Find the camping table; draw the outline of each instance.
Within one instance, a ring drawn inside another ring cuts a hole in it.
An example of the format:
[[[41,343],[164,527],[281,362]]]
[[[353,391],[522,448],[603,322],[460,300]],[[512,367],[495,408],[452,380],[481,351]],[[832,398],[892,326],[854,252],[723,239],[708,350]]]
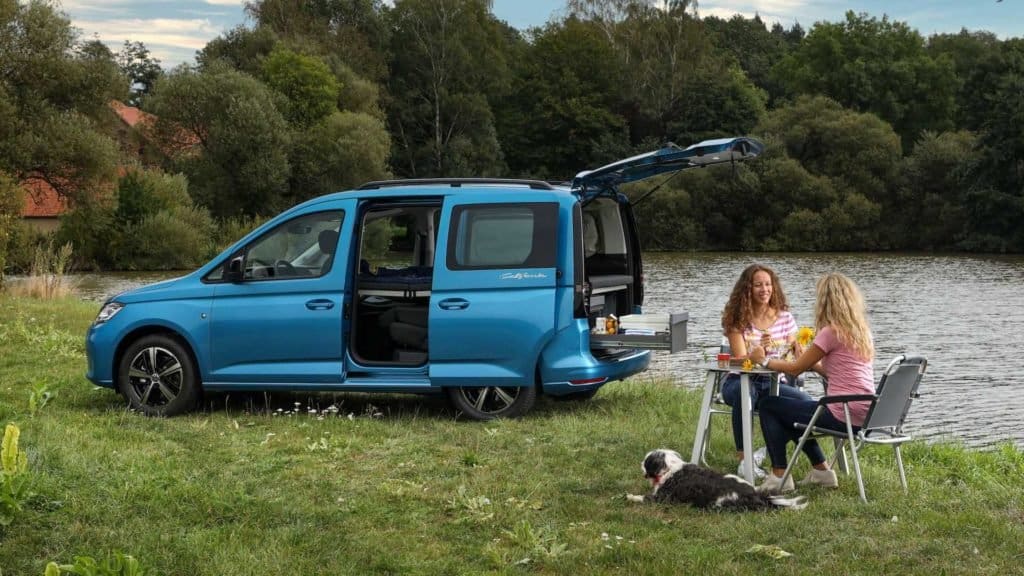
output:
[[[740,366],[731,365],[727,367],[721,367],[716,363],[706,367],[707,375],[701,409],[691,456],[691,463],[699,463],[707,428],[710,424],[710,409],[716,380],[722,375],[730,373],[740,373],[740,395],[741,405],[744,460],[746,464],[745,469],[745,479],[752,485],[754,484],[753,469],[754,468],[752,442],[752,409],[750,391],[750,375],[768,374],[772,376],[771,395],[778,395],[779,382],[777,377],[778,373],[756,365],[749,370],[745,370]]]

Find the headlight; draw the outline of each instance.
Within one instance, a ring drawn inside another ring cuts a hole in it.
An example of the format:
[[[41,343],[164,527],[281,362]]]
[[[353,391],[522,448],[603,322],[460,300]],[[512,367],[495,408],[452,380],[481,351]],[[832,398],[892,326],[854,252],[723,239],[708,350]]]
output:
[[[124,308],[124,304],[116,302],[110,302],[105,304],[98,314],[93,324],[102,324],[114,317],[118,312]]]

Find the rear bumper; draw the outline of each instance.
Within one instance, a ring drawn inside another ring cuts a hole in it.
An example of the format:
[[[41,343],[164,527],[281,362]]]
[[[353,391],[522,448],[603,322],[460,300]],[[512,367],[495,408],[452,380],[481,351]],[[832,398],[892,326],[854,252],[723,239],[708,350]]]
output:
[[[585,320],[576,329],[563,331],[542,354],[541,375],[544,393],[555,396],[596,389],[609,382],[625,379],[647,369],[651,360],[650,350],[626,350],[600,358],[595,358],[589,347],[589,335]]]

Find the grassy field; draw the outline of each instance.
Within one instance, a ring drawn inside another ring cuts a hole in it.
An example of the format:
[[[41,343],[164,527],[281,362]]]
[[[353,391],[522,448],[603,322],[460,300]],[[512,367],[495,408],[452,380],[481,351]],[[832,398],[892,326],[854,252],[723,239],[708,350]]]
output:
[[[841,477],[839,491],[804,490],[811,503],[805,511],[737,514],[628,503],[623,495],[647,490],[638,463],[648,448],[671,447],[687,455],[692,442],[699,398],[696,393],[645,379],[609,385],[591,401],[575,404],[545,400],[525,419],[490,423],[463,422],[439,399],[393,396],[321,395],[211,396],[198,414],[168,419],[147,418],[127,411],[117,395],[85,381],[84,333],[98,306],[69,300],[45,302],[0,295],[0,424],[18,424],[36,495],[0,536],[1,574],[41,575],[47,561],[68,563],[81,554],[101,558],[117,550],[134,555],[150,573],[170,575],[337,574],[994,574],[1022,573],[1024,552],[1024,452],[1009,445],[979,453],[955,445],[914,443],[905,449],[911,495],[903,495],[889,450],[874,447],[863,452],[869,504],[860,503],[853,477]],[[726,419],[718,419],[713,438],[714,465],[722,470],[735,470]],[[750,550],[756,544],[776,546],[792,555],[780,558]]]

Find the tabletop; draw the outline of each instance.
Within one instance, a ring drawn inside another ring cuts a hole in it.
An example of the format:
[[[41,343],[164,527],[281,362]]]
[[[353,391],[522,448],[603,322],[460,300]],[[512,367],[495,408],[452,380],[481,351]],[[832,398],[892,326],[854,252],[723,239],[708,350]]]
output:
[[[705,369],[710,372],[731,373],[762,374],[776,374],[778,371],[771,370],[755,364],[751,369],[746,370],[740,365],[735,365],[731,364],[727,366],[721,366],[716,363],[711,363],[705,366]]]

